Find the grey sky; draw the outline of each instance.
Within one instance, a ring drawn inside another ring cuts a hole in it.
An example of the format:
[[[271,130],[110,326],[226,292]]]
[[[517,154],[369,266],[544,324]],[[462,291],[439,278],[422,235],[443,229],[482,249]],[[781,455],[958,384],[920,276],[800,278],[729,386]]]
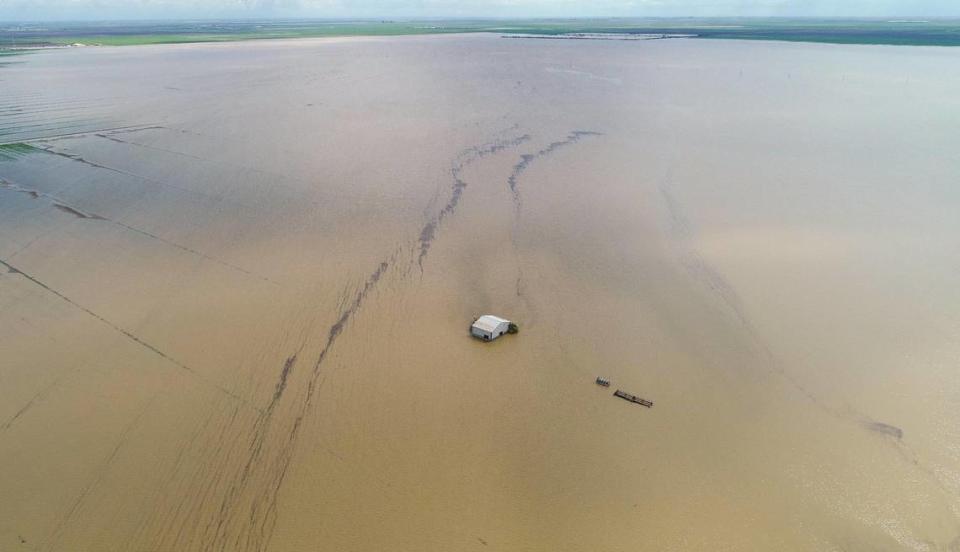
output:
[[[0,0],[0,20],[33,20],[163,18],[238,17],[512,17],[539,16],[552,17],[603,16],[726,16],[730,15],[787,16],[960,16],[960,0]]]

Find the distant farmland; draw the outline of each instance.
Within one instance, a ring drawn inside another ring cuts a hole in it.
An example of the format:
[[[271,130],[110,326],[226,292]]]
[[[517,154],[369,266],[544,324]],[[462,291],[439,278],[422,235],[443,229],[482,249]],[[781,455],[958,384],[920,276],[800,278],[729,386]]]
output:
[[[676,19],[446,20],[373,21],[369,20],[305,20],[167,22],[119,22],[105,23],[9,24],[0,30],[0,48],[56,47],[74,44],[95,45],[125,45],[224,41],[333,36],[360,36],[490,32],[508,34],[562,35],[572,33],[651,34],[681,34],[699,38],[789,41],[853,44],[960,46],[960,19],[943,19],[896,21],[873,19],[794,19],[790,18],[706,19]]]

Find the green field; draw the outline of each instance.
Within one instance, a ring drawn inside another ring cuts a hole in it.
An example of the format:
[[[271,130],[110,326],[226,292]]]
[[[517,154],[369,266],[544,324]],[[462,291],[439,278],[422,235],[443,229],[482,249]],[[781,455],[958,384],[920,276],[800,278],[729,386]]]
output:
[[[687,34],[703,39],[733,39],[795,41],[830,43],[947,46],[960,46],[960,19],[935,19],[920,21],[894,21],[875,19],[720,18],[706,19],[683,18],[661,19],[624,19],[443,20],[377,21],[234,21],[127,23],[16,24],[0,29],[0,48],[48,47],[81,43],[87,45],[124,45],[335,36],[357,36],[487,32],[506,34],[529,34],[553,36],[575,33],[659,34]]]

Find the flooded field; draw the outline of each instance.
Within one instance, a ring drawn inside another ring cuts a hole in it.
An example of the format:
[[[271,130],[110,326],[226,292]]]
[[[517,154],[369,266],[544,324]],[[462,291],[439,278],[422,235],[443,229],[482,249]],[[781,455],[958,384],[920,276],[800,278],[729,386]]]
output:
[[[0,551],[299,551],[960,550],[960,154],[960,59],[949,49],[691,40],[620,41],[503,39],[491,34],[69,49],[22,55],[0,69],[0,232]],[[469,322],[485,312],[515,320],[521,333],[487,344],[469,338]],[[650,409],[611,396],[618,389],[654,402]]]

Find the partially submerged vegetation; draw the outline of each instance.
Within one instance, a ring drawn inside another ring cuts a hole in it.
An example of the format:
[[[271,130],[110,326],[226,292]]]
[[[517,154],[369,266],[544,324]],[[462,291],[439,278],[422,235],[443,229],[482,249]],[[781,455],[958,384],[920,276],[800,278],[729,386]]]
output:
[[[17,159],[26,155],[40,151],[38,148],[24,143],[12,143],[10,144],[0,144],[0,161],[8,161]]]
[[[784,18],[614,18],[607,19],[447,20],[372,21],[366,20],[223,21],[148,23],[80,23],[11,25],[0,30],[0,49],[63,47],[74,45],[126,45],[172,43],[234,41],[241,40],[339,36],[377,36],[481,32],[551,36],[582,33],[632,35],[685,35],[696,38],[821,42],[825,43],[960,46],[960,19],[903,20]]]

